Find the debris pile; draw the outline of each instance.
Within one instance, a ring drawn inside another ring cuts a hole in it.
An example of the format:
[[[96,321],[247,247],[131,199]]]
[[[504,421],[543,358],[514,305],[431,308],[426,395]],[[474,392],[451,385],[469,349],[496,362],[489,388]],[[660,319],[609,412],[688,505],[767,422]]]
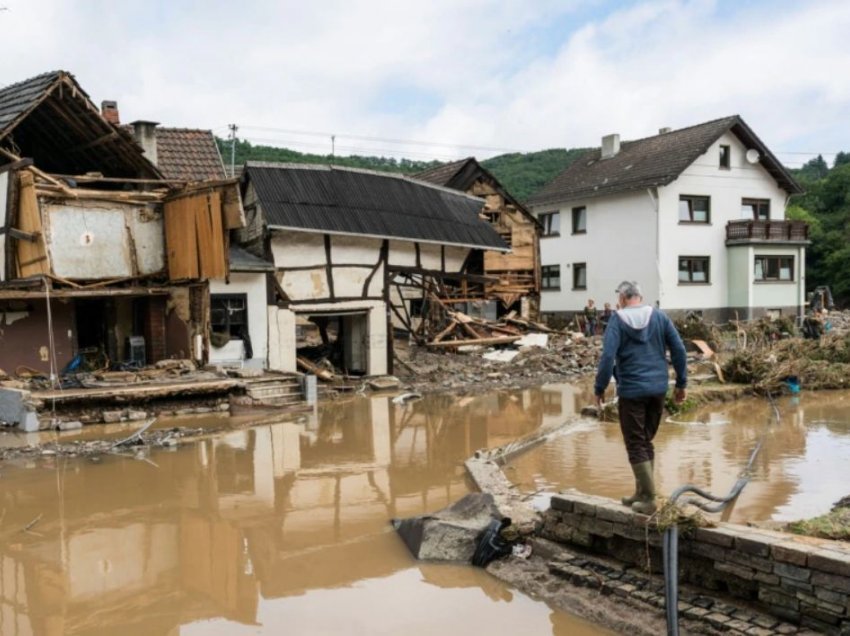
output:
[[[498,321],[494,321],[472,317],[461,312],[445,309],[445,325],[426,344],[429,348],[448,349],[456,349],[467,346],[488,346],[512,344],[522,339],[524,335],[532,332],[541,333],[553,333],[552,329],[541,323],[524,320],[516,317],[516,312],[511,312]]]

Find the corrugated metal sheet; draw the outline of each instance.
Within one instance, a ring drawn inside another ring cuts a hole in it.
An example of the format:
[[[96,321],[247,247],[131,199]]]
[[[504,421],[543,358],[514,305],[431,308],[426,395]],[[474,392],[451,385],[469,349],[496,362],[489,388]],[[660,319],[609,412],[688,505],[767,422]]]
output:
[[[493,227],[478,216],[484,202],[479,199],[396,175],[336,167],[287,164],[271,164],[249,163],[245,170],[246,178],[252,180],[268,226],[435,242],[501,250],[506,250],[507,246]]]

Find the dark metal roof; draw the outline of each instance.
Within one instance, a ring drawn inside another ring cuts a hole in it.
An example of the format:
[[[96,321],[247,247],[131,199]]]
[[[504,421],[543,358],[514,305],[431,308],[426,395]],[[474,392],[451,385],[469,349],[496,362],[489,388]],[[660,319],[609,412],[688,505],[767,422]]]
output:
[[[756,148],[761,156],[760,163],[787,193],[797,193],[803,191],[790,174],[739,115],[728,117],[634,141],[622,142],[619,154],[607,159],[601,159],[601,149],[594,149],[581,156],[552,181],[529,199],[528,204],[538,205],[626,192],[667,185],[673,181],[723,134],[731,130],[748,148]]]
[[[271,272],[275,271],[275,265],[249,252],[237,245],[231,244],[229,248],[229,265],[232,272]]]
[[[105,119],[86,93],[71,74],[64,71],[52,71],[0,89],[0,143],[24,157],[32,158],[38,167],[49,172],[80,174],[92,171],[101,172],[106,176],[139,177],[161,177],[160,173],[143,155],[141,147],[128,135]]]
[[[272,228],[310,230],[334,234],[350,234],[428,242],[507,251],[507,246],[493,227],[479,216],[482,206],[482,199],[414,180],[400,175],[332,166],[319,165],[248,162],[242,177],[253,182],[267,225]]]
[[[414,179],[427,182],[461,191],[467,192],[477,180],[482,179],[489,182],[502,196],[507,202],[515,206],[519,211],[536,225],[540,225],[537,218],[533,215],[506,190],[496,177],[479,163],[475,157],[468,158],[453,162],[412,175]]]

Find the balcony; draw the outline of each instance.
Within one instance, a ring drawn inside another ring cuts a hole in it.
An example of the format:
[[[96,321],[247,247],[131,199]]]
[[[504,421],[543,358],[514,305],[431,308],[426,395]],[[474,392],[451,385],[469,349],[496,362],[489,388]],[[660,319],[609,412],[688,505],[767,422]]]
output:
[[[767,243],[808,244],[809,240],[809,231],[808,224],[803,221],[788,221],[784,220],[770,221],[741,220],[728,222],[726,226],[726,245],[735,245],[755,243]]]

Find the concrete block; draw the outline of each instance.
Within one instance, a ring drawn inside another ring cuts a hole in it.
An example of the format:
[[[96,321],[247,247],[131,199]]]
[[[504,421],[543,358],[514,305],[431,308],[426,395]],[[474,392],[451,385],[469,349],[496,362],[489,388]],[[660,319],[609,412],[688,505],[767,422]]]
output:
[[[709,623],[713,626],[719,629],[723,629],[724,625],[732,620],[729,616],[716,612],[711,612],[704,617],[704,620]]]
[[[694,539],[697,541],[729,548],[733,546],[735,535],[734,533],[721,528],[696,528],[694,534]]]
[[[764,584],[778,586],[780,583],[780,577],[774,574],[771,574],[759,571],[755,573],[754,580]]]
[[[805,566],[807,563],[807,557],[808,551],[798,544],[789,542],[790,543],[779,543],[771,546],[771,555],[774,560],[789,563],[798,566]]]
[[[586,516],[595,517],[596,515],[597,506],[591,502],[577,500],[573,502],[573,509],[575,513]]]
[[[786,563],[774,563],[773,572],[781,577],[801,581],[808,581],[811,577],[811,570]]]
[[[756,572],[751,568],[736,564],[717,561],[714,564],[714,569],[718,571],[730,574],[745,580],[753,580]]]
[[[740,632],[745,632],[750,627],[749,623],[734,618],[724,624],[724,628],[732,630],[736,630]]]
[[[848,595],[833,591],[828,589],[818,587],[813,590],[816,598],[832,603],[847,606],[848,600],[849,599]]]
[[[735,538],[734,544],[736,549],[737,550],[744,553],[761,557],[768,557],[770,553],[770,546],[759,537],[753,537],[739,536]]]
[[[729,551],[723,560],[729,561],[754,568],[755,569],[768,573],[772,573],[774,563],[770,560],[765,558],[739,552],[735,551]]]
[[[766,587],[760,587],[758,594],[758,600],[774,607],[778,607],[796,611],[799,607],[799,601],[795,596],[786,592]]]
[[[841,621],[840,615],[835,615],[829,612],[824,611],[817,607],[801,602],[800,607],[800,611],[803,616],[812,618],[825,624],[831,626],[837,626]]]
[[[596,535],[608,538],[614,535],[613,531],[614,527],[611,522],[602,520],[595,518],[592,519],[588,518],[583,521],[582,525],[582,529]]]
[[[63,431],[78,430],[82,428],[83,424],[79,421],[63,421],[59,422],[57,426],[58,430]]]
[[[564,512],[573,512],[573,502],[571,499],[564,497],[560,495],[553,495],[550,500],[550,506],[552,510]]]
[[[829,550],[819,550],[809,554],[808,559],[808,564],[810,568],[832,574],[850,577],[850,554]]]
[[[629,523],[632,515],[624,506],[605,506],[601,505],[596,507],[596,516],[600,519],[616,523],[624,524]]]
[[[117,423],[122,421],[122,417],[123,415],[122,411],[103,411],[102,416],[103,422],[108,423]]]
[[[148,415],[147,412],[138,410],[126,410],[126,418],[130,421],[139,421],[147,419]]]
[[[850,594],[850,578],[838,575],[816,571],[812,573],[811,582],[816,586],[828,589],[835,592],[840,592]]]
[[[695,620],[701,620],[711,612],[706,609],[699,607],[693,606],[684,612],[684,616],[690,619]]]
[[[812,584],[802,581],[794,580],[796,579],[780,578],[780,588],[785,591],[795,594],[798,592],[811,593],[813,592],[813,588]]]

